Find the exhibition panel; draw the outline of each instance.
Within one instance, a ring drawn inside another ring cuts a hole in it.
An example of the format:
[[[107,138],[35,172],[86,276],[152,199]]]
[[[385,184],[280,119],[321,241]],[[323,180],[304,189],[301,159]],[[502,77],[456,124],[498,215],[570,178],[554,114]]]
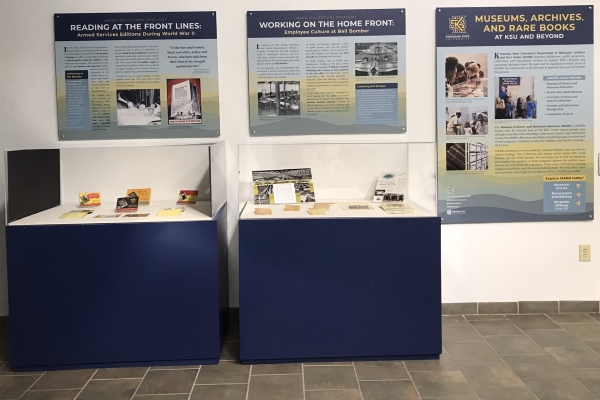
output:
[[[435,143],[384,143],[380,144],[269,144],[241,145],[239,149],[240,185],[239,255],[240,269],[240,359],[244,363],[420,358],[437,358],[441,352],[441,292],[440,219],[436,216]],[[292,250],[302,246],[301,254]]]
[[[228,300],[226,229],[226,208],[223,182],[212,184],[220,176],[211,172],[219,169],[224,157],[223,142],[205,145],[79,148],[10,151],[6,153],[7,175],[7,242],[11,343],[11,367],[17,371],[83,368],[98,366],[209,364],[218,362],[227,324]],[[46,175],[59,176],[40,192],[36,192],[41,174],[23,174],[28,169],[41,173],[44,166],[34,163],[23,165],[41,154],[56,161],[46,165]],[[35,204],[24,211],[19,209],[21,196],[27,186],[33,194],[26,200]]]

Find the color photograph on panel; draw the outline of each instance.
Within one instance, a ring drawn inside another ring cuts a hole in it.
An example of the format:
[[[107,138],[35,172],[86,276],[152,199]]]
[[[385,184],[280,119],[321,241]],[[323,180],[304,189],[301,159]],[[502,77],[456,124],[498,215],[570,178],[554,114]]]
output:
[[[438,214],[444,223],[474,223],[593,220],[594,151],[593,140],[594,132],[593,93],[594,87],[593,6],[544,6],[540,7],[492,7],[436,8],[437,128],[438,150]]]

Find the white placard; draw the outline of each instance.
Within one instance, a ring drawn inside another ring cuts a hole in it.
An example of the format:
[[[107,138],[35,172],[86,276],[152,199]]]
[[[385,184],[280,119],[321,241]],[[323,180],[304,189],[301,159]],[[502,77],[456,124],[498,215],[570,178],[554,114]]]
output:
[[[276,204],[282,204],[297,203],[296,199],[295,188],[293,183],[288,183],[284,184],[273,184],[273,188],[274,202]]]

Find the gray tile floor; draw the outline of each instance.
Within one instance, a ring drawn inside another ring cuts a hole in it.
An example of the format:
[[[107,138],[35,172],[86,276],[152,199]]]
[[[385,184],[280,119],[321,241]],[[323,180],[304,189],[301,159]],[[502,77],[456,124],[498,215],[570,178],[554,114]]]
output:
[[[218,365],[197,367],[98,369],[15,374],[6,366],[8,334],[6,330],[0,333],[0,371],[0,399],[49,400],[90,400],[94,399],[127,400],[382,400],[409,399],[465,399],[500,400],[540,399],[581,400],[600,398],[600,315],[582,314],[487,315],[443,316],[443,337],[444,351],[439,361],[346,362],[329,364],[313,363],[245,366],[238,363],[238,325],[231,324],[221,361]]]

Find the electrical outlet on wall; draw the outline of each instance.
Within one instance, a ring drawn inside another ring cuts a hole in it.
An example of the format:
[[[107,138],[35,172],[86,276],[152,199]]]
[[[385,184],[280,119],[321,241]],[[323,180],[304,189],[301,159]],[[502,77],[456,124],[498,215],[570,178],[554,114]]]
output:
[[[580,244],[579,247],[579,261],[591,261],[591,245],[587,244]]]

